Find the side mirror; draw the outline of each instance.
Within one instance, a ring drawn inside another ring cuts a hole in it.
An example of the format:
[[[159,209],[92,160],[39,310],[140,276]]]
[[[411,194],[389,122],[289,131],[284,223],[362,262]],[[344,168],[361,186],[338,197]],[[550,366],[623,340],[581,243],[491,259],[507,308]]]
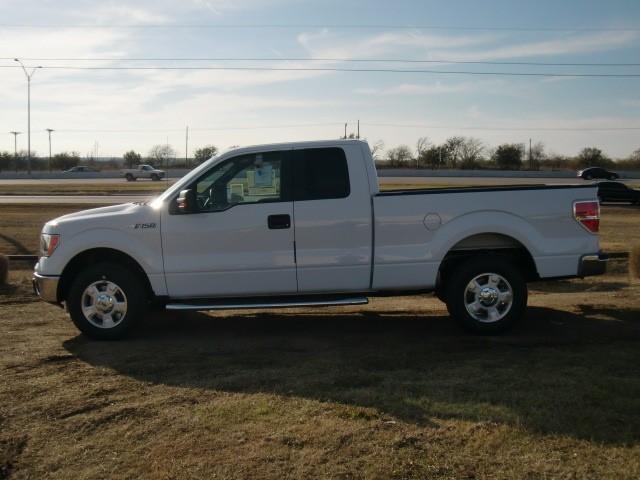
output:
[[[196,198],[194,190],[186,189],[188,190],[182,190],[176,201],[178,208],[178,213],[194,213],[196,210]]]

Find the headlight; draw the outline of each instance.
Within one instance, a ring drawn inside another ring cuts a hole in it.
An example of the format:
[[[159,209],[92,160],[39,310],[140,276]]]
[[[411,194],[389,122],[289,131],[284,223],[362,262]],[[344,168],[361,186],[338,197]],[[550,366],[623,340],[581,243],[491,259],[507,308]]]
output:
[[[55,234],[41,234],[40,239],[40,245],[39,250],[40,256],[48,257],[52,254],[60,243],[60,239],[59,235]]]

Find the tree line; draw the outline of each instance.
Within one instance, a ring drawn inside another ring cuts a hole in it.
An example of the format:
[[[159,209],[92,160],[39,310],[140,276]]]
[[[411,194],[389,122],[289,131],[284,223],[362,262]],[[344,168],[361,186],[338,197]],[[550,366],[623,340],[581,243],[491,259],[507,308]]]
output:
[[[506,143],[492,148],[478,138],[466,136],[452,136],[441,144],[435,144],[426,137],[419,137],[414,149],[405,144],[386,150],[383,141],[377,141],[370,146],[377,168],[430,169],[461,169],[465,170],[482,169],[509,170],[576,170],[592,166],[629,171],[640,170],[640,147],[627,158],[614,160],[595,147],[585,147],[573,158],[546,151],[545,145],[541,142],[528,146],[524,144]],[[30,164],[33,171],[64,171],[81,164],[97,169],[111,169],[130,168],[145,162],[159,168],[193,168],[218,153],[219,149],[212,144],[196,149],[190,158],[178,157],[176,150],[168,144],[159,144],[152,147],[145,156],[133,150],[126,151],[121,158],[106,159],[89,156],[82,158],[78,152],[60,152],[50,157],[41,157],[32,152]],[[0,152],[0,171],[27,171],[28,155],[26,150],[20,150],[16,154],[5,151]]]
[[[191,168],[202,163],[218,153],[218,148],[212,144],[195,150],[190,158],[179,158],[176,151],[168,144],[160,144],[152,147],[144,158],[142,154],[131,150],[127,152],[120,158],[97,158],[90,155],[82,158],[78,152],[60,152],[48,157],[42,157],[33,152],[29,163],[27,150],[20,150],[14,153],[6,151],[0,152],[0,171],[26,171],[30,162],[32,171],[65,171],[80,165],[84,165],[97,170],[108,169],[131,168],[145,162],[159,168]]]
[[[479,138],[463,136],[451,136],[443,143],[438,145],[432,142],[426,137],[419,138],[413,151],[408,145],[401,145],[385,151],[383,142],[377,142],[371,147],[378,168],[460,169],[465,170],[484,169],[507,170],[576,170],[593,166],[623,170],[640,170],[640,148],[634,151],[628,158],[615,160],[609,157],[596,147],[585,147],[574,158],[547,152],[543,142],[528,146],[524,144],[506,143],[494,148],[488,146]]]

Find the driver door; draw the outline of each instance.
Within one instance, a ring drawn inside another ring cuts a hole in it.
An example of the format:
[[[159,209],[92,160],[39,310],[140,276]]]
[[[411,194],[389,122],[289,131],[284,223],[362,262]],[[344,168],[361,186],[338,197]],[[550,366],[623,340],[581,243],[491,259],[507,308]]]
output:
[[[165,275],[169,295],[174,298],[267,295],[297,292],[297,287],[294,248],[293,207],[289,185],[287,152],[265,152],[237,156],[216,165],[189,187],[195,197],[192,212],[180,212],[174,206],[164,210],[161,224]]]

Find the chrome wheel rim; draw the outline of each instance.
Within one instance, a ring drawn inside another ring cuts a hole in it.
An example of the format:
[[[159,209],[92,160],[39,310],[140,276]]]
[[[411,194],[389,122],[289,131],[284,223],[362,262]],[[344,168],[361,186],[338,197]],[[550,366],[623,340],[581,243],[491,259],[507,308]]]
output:
[[[107,329],[116,327],[122,321],[126,315],[127,309],[127,297],[117,284],[106,280],[101,280],[93,283],[84,290],[81,301],[82,312],[87,321],[93,325],[99,328]]]
[[[507,315],[513,304],[513,290],[509,282],[503,276],[493,273],[484,273],[477,276],[468,283],[464,293],[464,301],[466,310],[471,317],[478,321],[486,323],[492,323],[500,320]]]

